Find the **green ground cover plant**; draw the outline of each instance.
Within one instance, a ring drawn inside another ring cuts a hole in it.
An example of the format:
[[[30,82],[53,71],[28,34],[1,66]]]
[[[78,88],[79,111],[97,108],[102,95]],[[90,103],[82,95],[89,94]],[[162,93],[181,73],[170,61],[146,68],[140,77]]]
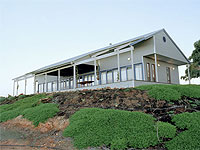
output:
[[[42,104],[38,106],[29,108],[24,110],[22,113],[22,114],[24,117],[25,118],[31,121],[32,121],[35,126],[38,126],[40,122],[44,123],[47,119],[54,117],[59,110],[57,104],[49,103],[45,104]]]
[[[7,99],[4,97],[0,97],[0,102],[2,102]]]
[[[200,98],[200,85],[170,85],[156,84],[154,85],[144,85],[136,87],[138,89],[143,90],[147,90],[149,96],[156,99],[157,100],[162,100],[173,101],[181,99],[181,97],[185,96],[187,97],[196,98]]]
[[[156,124],[157,125],[159,138],[171,138],[175,137],[176,133],[176,127],[173,125],[169,123],[165,122],[158,121]]]
[[[21,99],[12,104],[8,104],[2,105],[0,107],[0,122],[4,122],[8,120],[12,119],[20,115],[26,115],[28,119],[30,117],[32,120],[30,121],[33,121],[32,117],[31,118],[27,111],[24,113],[25,110],[30,108],[31,113],[32,112],[37,111],[41,113],[41,119],[35,118],[36,122],[39,120],[39,121],[41,120],[42,121],[46,119],[43,115],[45,111],[47,112],[46,116],[50,116],[53,114],[51,113],[50,113],[48,109],[54,108],[52,112],[55,112],[55,110],[54,106],[49,105],[48,104],[46,109],[44,109],[44,111],[37,109],[36,108],[36,106],[40,108],[42,108],[46,107],[39,103],[39,101],[41,98],[45,98],[47,96],[44,94],[38,94],[40,95],[36,95],[29,97],[27,97],[23,99]],[[31,108],[35,108],[35,109],[32,110]],[[39,117],[39,116],[40,115],[36,116]],[[27,116],[26,114],[27,112]],[[36,124],[38,123],[34,123]],[[41,105],[43,106],[40,106]]]
[[[88,108],[86,109],[82,109],[70,117],[70,125],[64,130],[63,135],[67,137],[72,137],[74,140],[74,145],[80,149],[89,147],[96,147],[104,145],[109,146],[113,149],[123,150],[128,147],[137,148],[146,148],[150,146],[154,146],[158,144],[159,140],[157,136],[157,127],[159,128],[158,132],[161,131],[159,135],[160,139],[167,137],[173,137],[176,131],[173,125],[164,124],[160,123],[156,124],[155,119],[153,116],[140,112],[132,112],[120,110],[107,109],[93,108]],[[165,134],[164,130],[171,131]]]
[[[174,138],[170,141],[166,143],[166,147],[170,150],[174,150],[178,149],[185,150],[193,150],[200,149],[200,112],[195,112],[191,113],[185,112],[187,113],[182,113],[174,116],[172,119],[172,120],[178,128],[182,129],[186,129],[186,130],[180,133]]]

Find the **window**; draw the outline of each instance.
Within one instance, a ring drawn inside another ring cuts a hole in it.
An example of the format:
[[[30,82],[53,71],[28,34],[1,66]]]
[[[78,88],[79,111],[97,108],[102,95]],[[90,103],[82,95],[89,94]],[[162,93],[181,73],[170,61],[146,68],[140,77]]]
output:
[[[136,64],[135,67],[135,79],[138,80],[142,80],[142,64]]]
[[[84,81],[88,81],[88,76],[86,76],[88,75],[84,76]],[[87,84],[83,85],[85,86],[89,85]]]
[[[126,81],[127,79],[126,72],[126,68],[121,68],[121,81]]]
[[[57,90],[57,86],[56,82],[54,82],[52,83],[53,89],[53,91],[56,91]]]
[[[92,75],[88,75],[88,81],[92,81]],[[88,83],[88,86],[91,86],[91,83]]]
[[[116,69],[114,70],[113,71],[114,82],[118,82],[118,70]]]
[[[133,78],[133,74],[132,67],[128,67],[127,70],[127,74],[128,80],[132,80]]]
[[[166,37],[163,36],[163,41],[166,42]]]
[[[107,74],[107,83],[112,83],[113,82],[112,71],[108,71]]]
[[[66,82],[66,89],[69,89],[69,79],[67,79]]]
[[[171,83],[171,78],[170,71],[170,67],[166,67],[167,80],[167,83]]]
[[[147,77],[147,81],[150,81],[151,80],[150,73],[150,64],[148,62],[146,66]]]
[[[106,72],[101,72],[101,84],[106,84]]]
[[[93,74],[91,77],[91,81],[94,81],[90,84],[93,86],[95,81],[94,76]]]
[[[72,90],[74,86],[73,79],[74,78],[70,78],[70,87]]]
[[[45,92],[43,90],[43,84],[38,84],[39,88],[39,93]]]
[[[152,64],[152,79],[155,83],[156,81],[156,75],[155,68],[155,64]]]

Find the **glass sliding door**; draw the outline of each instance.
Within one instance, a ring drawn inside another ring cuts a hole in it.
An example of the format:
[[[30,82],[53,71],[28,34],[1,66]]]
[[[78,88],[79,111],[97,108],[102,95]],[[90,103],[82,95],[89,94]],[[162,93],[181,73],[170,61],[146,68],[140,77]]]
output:
[[[126,80],[132,80],[133,78],[133,74],[132,67],[128,67],[127,70],[127,77],[128,79]]]
[[[107,74],[107,83],[112,83],[113,81],[112,71],[108,71]]]
[[[115,69],[113,71],[113,79],[114,77],[113,81],[115,82],[118,82],[118,71],[119,70]]]
[[[106,84],[106,72],[101,72],[101,84]]]
[[[121,68],[121,81],[126,81],[127,79],[126,68]]]
[[[143,80],[142,73],[142,64],[138,64],[134,65],[135,67],[135,79],[138,80]]]

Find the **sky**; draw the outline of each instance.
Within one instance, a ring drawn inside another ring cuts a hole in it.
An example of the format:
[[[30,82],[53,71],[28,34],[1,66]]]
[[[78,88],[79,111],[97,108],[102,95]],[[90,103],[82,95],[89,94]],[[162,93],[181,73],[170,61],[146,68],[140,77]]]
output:
[[[169,34],[186,56],[189,57],[194,49],[193,44],[195,41],[200,40],[200,13],[199,8],[200,4],[200,0],[169,0],[167,1],[161,0],[78,0],[0,0],[0,87],[0,96],[6,96],[12,93],[13,83],[12,79],[23,74],[53,63],[63,60],[103,47],[107,46],[111,43],[117,43],[144,34],[164,28]],[[180,76],[184,75],[185,65],[178,68]],[[191,81],[195,84],[200,84],[200,78]],[[28,86],[33,87],[31,81],[28,81]],[[181,84],[189,83],[180,79]]]

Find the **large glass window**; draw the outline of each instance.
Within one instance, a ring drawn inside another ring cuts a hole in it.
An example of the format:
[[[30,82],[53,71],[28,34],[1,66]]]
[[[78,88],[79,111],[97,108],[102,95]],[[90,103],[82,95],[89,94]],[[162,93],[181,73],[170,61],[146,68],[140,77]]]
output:
[[[114,82],[118,82],[118,70],[116,69],[114,70],[113,71]]]
[[[66,85],[65,84],[67,90],[68,88],[69,90],[69,79],[67,79],[65,83]]]
[[[112,83],[113,82],[112,71],[108,71],[107,74],[107,81],[108,83]]]
[[[142,80],[142,64],[139,64],[135,65],[135,79],[138,80]]]
[[[126,68],[121,68],[121,81],[126,81],[127,79]]]
[[[48,87],[47,91],[49,92],[52,91],[52,83],[50,82],[47,83],[47,89]]]
[[[74,86],[72,85],[74,85],[73,80],[73,78],[70,78],[70,87],[72,90]]]
[[[39,88],[39,93],[45,92],[43,90],[43,84],[38,84]]]
[[[92,75],[88,75],[88,81],[92,81]],[[89,83],[88,82],[88,86],[91,86],[93,84]]]
[[[60,87],[62,91],[63,90],[65,89],[65,81],[61,81],[60,85],[61,83]]]
[[[133,78],[133,74],[132,67],[128,67],[127,70],[127,74],[128,80],[132,80]]]
[[[106,84],[106,72],[101,72],[101,84]]]
[[[84,81],[88,81],[88,76],[86,76],[88,75],[84,76]],[[83,85],[86,86],[87,86],[87,84]]]
[[[94,83],[94,75],[91,76],[91,81],[93,81],[91,84],[93,87]]]
[[[57,90],[57,86],[56,82],[53,82],[53,91],[56,91]]]

